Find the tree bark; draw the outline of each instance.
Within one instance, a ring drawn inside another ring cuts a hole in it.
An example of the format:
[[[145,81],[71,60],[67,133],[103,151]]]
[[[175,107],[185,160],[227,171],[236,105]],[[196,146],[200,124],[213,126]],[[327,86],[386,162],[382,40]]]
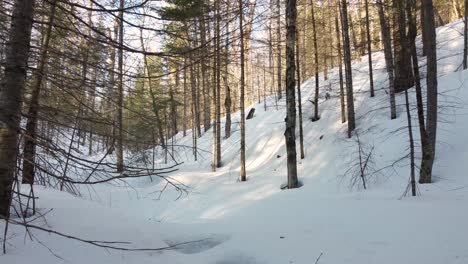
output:
[[[36,135],[39,107],[39,103],[43,81],[43,77],[46,75],[47,67],[46,62],[48,59],[48,52],[52,29],[52,25],[54,24],[56,8],[56,0],[51,3],[50,13],[42,47],[41,49],[40,56],[32,88],[31,98],[29,104],[28,116],[24,138],[23,161],[23,176],[22,183],[31,185],[34,183],[35,173],[36,139]]]
[[[314,4],[313,0],[311,0],[311,10],[312,26],[313,34],[314,56],[314,65],[315,81],[315,85],[314,106],[314,121],[320,120],[319,119],[318,109],[319,93],[319,73],[318,56],[317,35],[316,26],[315,15],[315,11]]]
[[[303,117],[302,113],[301,82],[301,71],[300,64],[301,62],[299,54],[299,34],[297,30],[296,35],[296,64],[297,86],[297,94],[299,122],[299,139],[300,147],[301,159],[304,159],[305,155],[304,151],[303,136],[303,122],[302,117]]]
[[[342,63],[343,65],[342,56],[342,49],[341,44],[340,29],[338,20],[338,16],[335,16],[335,25],[337,42],[338,60],[339,79],[340,91],[340,97],[341,115],[341,119],[342,123],[346,123],[346,113],[345,98],[343,80],[343,76]],[[340,12],[340,10],[337,11]]]
[[[230,25],[229,18],[226,22],[226,28],[225,51],[224,57],[225,61],[225,68],[224,69],[225,71],[223,75],[225,88],[225,110],[226,114],[225,131],[225,137],[226,139],[230,137],[231,135],[231,108],[232,104],[231,93],[229,85],[229,77],[228,79],[229,74],[228,70],[229,60],[229,47]],[[227,12],[229,15],[230,9],[230,5],[228,0],[227,2]]]
[[[463,69],[467,69],[468,65],[467,59],[468,55],[468,0],[464,0],[464,40],[463,59]]]
[[[426,124],[427,144],[422,148],[425,148],[421,164],[419,183],[432,183],[432,171],[435,155],[435,149],[436,141],[438,100],[437,95],[437,63],[436,40],[435,28],[434,11],[432,0],[423,0],[423,5],[425,16],[424,24],[427,36],[426,38],[427,56],[427,74],[426,78],[427,90],[427,120]]]
[[[381,0],[377,0],[377,4],[379,16],[380,25],[381,29],[382,40],[384,47],[384,54],[389,83],[389,89],[390,107],[391,119],[395,119],[397,117],[396,110],[395,96],[394,79],[394,68],[392,51],[390,33],[390,28],[387,22],[384,9],[384,4]]]
[[[216,124],[217,128],[216,141],[216,155],[217,153],[216,161],[216,165],[218,168],[222,166],[221,159],[221,95],[220,97],[221,89],[221,45],[220,24],[221,20],[220,13],[220,0],[216,0],[216,29],[215,27],[216,35],[216,66],[217,64],[216,71],[216,88],[217,92],[216,97]]]
[[[347,99],[348,138],[352,136],[352,132],[355,128],[355,119],[354,106],[353,89],[352,76],[351,55],[348,24],[347,0],[341,0],[341,17],[342,21],[343,43],[345,71]]]
[[[124,17],[123,11],[124,5],[124,0],[120,0],[119,23],[119,37],[118,60],[118,74],[119,72],[118,79],[119,77],[118,84],[117,113],[117,165],[116,163],[117,168],[117,172],[123,172],[124,168],[123,153],[123,95],[124,97],[123,90],[123,47]]]
[[[28,59],[29,55],[33,15],[35,4],[35,0],[15,0],[13,8],[11,26],[9,32],[9,41],[6,49],[5,68],[3,77],[0,88],[0,161],[0,216],[7,218],[9,217],[9,210],[11,203],[12,189],[16,168],[16,163],[18,151],[18,136],[20,132],[20,119],[22,99],[25,86]]]
[[[206,39],[206,32],[205,22],[202,16],[199,20],[200,29],[201,37],[201,46],[203,47],[202,52],[201,63],[203,94],[203,101],[204,105],[203,109],[204,125],[204,130],[205,132],[209,130],[211,125],[210,107],[209,96],[209,88],[207,84],[207,75],[206,58],[207,54],[206,52],[207,48]]]
[[[372,58],[372,41],[370,33],[369,11],[369,5],[368,0],[365,0],[365,12],[366,28],[367,48],[368,55],[369,73],[370,93],[371,98],[372,96],[373,98],[375,94],[374,89],[373,73]]]
[[[240,123],[241,131],[240,154],[240,161],[241,165],[240,178],[241,181],[246,181],[246,177],[245,156],[246,155],[245,150],[245,113],[244,98],[245,80],[244,65],[245,61],[244,52],[244,40],[243,17],[243,0],[238,0],[239,10],[239,15],[240,47],[240,71],[241,69],[240,78],[240,111],[241,117]]]
[[[409,51],[408,41],[406,33],[407,29],[406,24],[407,23],[405,13],[405,0],[394,0],[394,10],[396,18],[396,25],[394,25],[395,34],[394,41],[394,85],[396,93],[401,92],[413,86],[414,84],[414,78],[411,67],[411,57]]]
[[[295,58],[296,24],[297,11],[296,0],[286,0],[286,26],[287,30],[286,41],[286,106],[287,114],[285,120],[286,125],[285,136],[287,155],[287,163],[288,185],[288,189],[297,188],[299,184],[297,176],[297,160],[295,132],[296,126],[296,117],[295,94],[295,67],[296,63]]]
[[[277,29],[276,27],[277,33],[277,40],[276,38],[277,44],[277,86],[278,90],[277,91],[278,95],[278,99],[279,101],[282,97],[282,75],[281,71],[282,67],[282,62],[281,41],[281,20],[280,22],[281,15],[280,10],[281,12],[280,5],[280,0],[277,0],[276,12],[277,20]]]

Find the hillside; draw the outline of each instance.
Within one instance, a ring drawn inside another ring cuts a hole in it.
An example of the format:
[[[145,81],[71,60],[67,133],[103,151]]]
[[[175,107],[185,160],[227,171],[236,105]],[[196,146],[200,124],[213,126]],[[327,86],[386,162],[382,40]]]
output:
[[[176,160],[183,163],[170,177],[186,186],[186,194],[165,186],[165,182],[143,178],[134,180],[123,186],[107,185],[96,186],[84,199],[49,189],[37,187],[38,205],[43,213],[53,209],[46,217],[35,220],[34,224],[87,239],[113,241],[129,241],[134,248],[153,248],[193,241],[167,251],[126,252],[103,249],[36,230],[31,231],[35,241],[30,242],[23,228],[10,226],[7,255],[0,255],[1,263],[107,263],[276,264],[288,263],[357,264],[391,264],[395,263],[456,264],[468,263],[468,230],[465,226],[468,221],[468,176],[468,142],[465,129],[468,123],[468,71],[459,71],[463,44],[462,20],[437,29],[440,108],[437,153],[433,184],[417,186],[421,196],[413,197],[404,196],[409,177],[408,138],[403,94],[397,95],[398,119],[390,120],[386,75],[383,52],[375,52],[374,59],[376,96],[370,99],[368,91],[367,60],[353,61],[353,75],[358,134],[366,153],[372,152],[373,163],[367,174],[368,190],[363,190],[361,183],[349,170],[357,162],[358,148],[356,137],[346,138],[346,126],[340,119],[338,72],[336,68],[329,71],[329,81],[321,81],[320,121],[310,122],[313,108],[309,100],[313,97],[314,81],[310,79],[301,85],[303,98],[305,159],[299,160],[298,175],[303,185],[300,189],[282,191],[280,187],[286,180],[286,161],[284,137],[285,100],[281,99],[275,107],[274,98],[268,98],[266,112],[263,103],[250,106],[256,108],[254,119],[246,121],[247,169],[247,182],[238,182],[239,168],[239,113],[233,114],[233,135],[222,143],[223,167],[211,173],[211,129],[199,139],[198,161],[193,160],[190,132],[185,138],[179,133],[174,139]],[[410,93],[413,111],[414,136],[418,136],[414,92],[411,88]],[[162,150],[157,148],[157,163],[162,164]],[[332,96],[325,100],[327,92]]]

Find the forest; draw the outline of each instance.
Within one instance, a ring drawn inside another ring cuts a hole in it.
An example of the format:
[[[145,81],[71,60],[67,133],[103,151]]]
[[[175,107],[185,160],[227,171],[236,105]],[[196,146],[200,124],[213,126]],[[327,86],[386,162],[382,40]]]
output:
[[[80,0],[0,0],[0,231],[0,263],[190,263],[194,264],[357,263],[454,263],[468,263],[468,212],[467,141],[468,105],[468,0]]]

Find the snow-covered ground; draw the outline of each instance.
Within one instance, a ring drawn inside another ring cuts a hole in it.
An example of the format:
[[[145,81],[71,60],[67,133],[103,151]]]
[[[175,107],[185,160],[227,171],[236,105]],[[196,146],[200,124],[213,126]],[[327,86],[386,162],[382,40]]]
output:
[[[211,130],[199,139],[198,161],[193,160],[191,148],[176,147],[176,160],[185,162],[170,176],[189,187],[188,194],[182,194],[168,187],[160,198],[159,192],[166,183],[143,178],[129,182],[132,187],[97,186],[92,194],[93,199],[83,199],[53,190],[36,187],[39,208],[44,213],[53,208],[44,219],[36,219],[35,224],[90,240],[128,241],[133,248],[156,248],[191,241],[198,241],[179,246],[172,250],[135,252],[107,250],[33,229],[34,242],[30,240],[22,227],[10,226],[6,255],[0,255],[0,263],[115,263],[268,264],[285,263],[370,264],[418,263],[431,264],[468,264],[468,162],[468,143],[466,132],[468,121],[468,71],[460,71],[463,40],[461,33],[464,23],[456,22],[437,29],[438,39],[440,112],[437,151],[433,184],[417,186],[421,195],[417,197],[404,196],[409,178],[408,153],[408,139],[403,95],[397,95],[398,118],[391,121],[383,52],[373,53],[376,96],[370,99],[366,59],[353,63],[353,72],[358,135],[366,152],[373,149],[373,165],[368,172],[368,190],[363,190],[359,179],[353,184],[352,173],[344,173],[356,162],[358,146],[355,138],[346,138],[346,124],[341,124],[336,67],[329,72],[330,82],[324,82],[321,75],[320,121],[309,121],[313,108],[308,99],[313,97],[313,79],[302,84],[306,159],[298,161],[298,173],[303,186],[298,189],[281,191],[280,187],[286,180],[286,160],[284,140],[285,99],[275,108],[274,97],[267,100],[268,109],[264,112],[263,103],[255,105],[255,117],[246,123],[247,169],[248,182],[238,182],[239,168],[239,113],[234,114],[232,137],[222,142],[223,167],[211,173]],[[414,92],[413,88],[410,92],[413,111],[413,134],[418,138]],[[175,144],[191,146],[191,134],[184,138],[177,136]],[[425,60],[421,58],[421,70],[425,70]],[[325,92],[331,93],[331,99],[325,100]]]

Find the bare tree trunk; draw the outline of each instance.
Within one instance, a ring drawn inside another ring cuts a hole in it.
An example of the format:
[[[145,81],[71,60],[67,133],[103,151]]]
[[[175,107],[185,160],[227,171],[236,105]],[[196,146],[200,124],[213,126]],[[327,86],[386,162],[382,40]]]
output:
[[[318,110],[319,92],[319,74],[318,55],[317,36],[316,25],[315,16],[315,12],[313,0],[311,0],[311,14],[312,22],[313,38],[314,52],[315,84],[314,108],[314,116],[313,120],[315,121],[319,120]]]
[[[203,17],[202,16],[199,20],[200,29],[201,37],[201,44],[203,48],[202,50],[201,67],[202,79],[203,95],[204,109],[203,107],[204,126],[204,130],[205,132],[209,130],[211,125],[210,107],[209,96],[209,88],[207,84],[207,76],[206,58],[207,54],[206,52],[207,48],[206,39],[206,33],[205,22]]]
[[[187,124],[187,59],[188,58],[184,57],[183,76],[183,100],[184,104],[183,105],[183,134],[184,138],[186,136]]]
[[[338,16],[335,16],[335,25],[337,42],[338,58],[339,79],[340,91],[340,97],[341,115],[341,119],[342,123],[346,123],[346,113],[345,98],[343,81],[343,77],[342,64],[343,64],[342,59],[342,49],[341,44],[340,29],[338,20]],[[339,9],[338,12],[342,12]]]
[[[426,40],[427,54],[427,74],[426,78],[427,90],[427,120],[426,124],[427,140],[427,144],[422,148],[425,148],[421,164],[419,183],[432,183],[432,171],[435,155],[436,134],[437,128],[437,112],[438,108],[437,97],[437,64],[436,41],[434,11],[432,0],[423,0],[425,19],[424,24],[427,36]]]
[[[119,37],[118,60],[118,70],[119,74],[118,78],[119,78],[118,84],[117,121],[117,166],[117,172],[123,172],[124,168],[123,153],[123,95],[124,97],[123,90],[123,37],[124,27],[123,16],[124,0],[120,0],[119,23]]]
[[[352,132],[355,128],[355,120],[354,105],[353,90],[352,75],[351,56],[349,34],[348,23],[347,0],[342,0],[341,7],[342,28],[343,36],[343,41],[345,72],[346,85],[347,97],[347,105],[348,127],[348,137],[352,137]]]
[[[426,56],[427,54],[427,37],[426,30],[424,24],[426,22],[424,22],[426,18],[425,17],[425,12],[424,8],[423,1],[421,0],[420,9],[420,22],[421,34],[423,50],[423,54],[421,55]]]
[[[412,193],[412,196],[416,196],[416,191],[415,170],[414,149],[414,143],[412,130],[411,117],[409,102],[408,94],[408,90],[405,90],[405,95],[406,109],[407,115],[408,131],[410,146],[410,181]]]
[[[391,119],[395,119],[397,117],[396,110],[395,96],[394,81],[394,71],[392,50],[391,46],[390,33],[390,29],[386,18],[384,9],[384,5],[381,0],[377,0],[377,4],[379,16],[380,25],[381,29],[382,41],[384,45],[384,53],[386,65],[386,69],[388,74],[389,86],[389,91]]]
[[[9,42],[6,49],[5,68],[3,77],[0,88],[0,119],[0,216],[7,218],[9,217],[9,210],[11,202],[12,186],[14,179],[18,149],[18,136],[20,128],[20,119],[22,98],[25,87],[25,83],[30,46],[31,32],[35,2],[34,0],[16,0],[13,7],[12,20],[9,32]]]
[[[307,79],[307,67],[306,69],[307,61],[307,40],[308,24],[309,26],[308,19],[308,13],[309,9],[305,8],[304,9],[305,14],[304,16],[305,20],[304,24],[302,28],[302,51],[301,70],[301,74],[303,79]]]
[[[411,64],[408,44],[407,33],[406,25],[407,23],[405,15],[405,6],[404,4],[405,0],[395,0],[393,4],[394,4],[394,10],[396,18],[396,25],[394,25],[394,30],[396,31],[394,35],[394,82],[395,92],[400,92],[413,86],[414,84],[414,77],[412,73]]]
[[[48,59],[48,53],[50,38],[51,38],[52,28],[55,18],[56,4],[56,0],[51,3],[51,8],[43,43],[32,89],[31,98],[29,104],[28,116],[24,138],[23,161],[23,176],[22,183],[31,185],[34,183],[35,171],[36,140],[36,134],[38,118],[40,94],[43,82],[43,77],[45,76],[47,69],[46,62]]]
[[[297,159],[295,134],[296,124],[295,90],[295,54],[296,28],[296,21],[297,13],[296,0],[286,0],[286,25],[287,29],[286,42],[286,104],[287,114],[285,120],[286,125],[285,136],[287,155],[288,188],[297,188],[299,184],[297,176]]]
[[[361,58],[362,54],[360,54],[361,49],[360,49],[356,34],[355,27],[355,22],[353,19],[352,15],[349,15],[348,19],[349,23],[349,27],[351,28],[351,42],[353,47],[354,53],[356,60],[361,61]],[[351,48],[351,43],[350,46]],[[351,55],[352,57],[352,54]]]
[[[212,76],[214,80],[211,82],[215,84],[216,85],[211,85],[212,87],[212,100],[211,113],[213,118],[213,122],[212,126],[213,130],[212,139],[212,171],[215,172],[217,167],[217,134],[218,134],[216,122],[216,100],[217,96],[216,77],[216,70],[217,66],[216,63],[216,59],[214,59],[213,62],[213,76]]]
[[[417,54],[415,41],[417,33],[416,23],[415,19],[412,15],[411,8],[415,5],[414,0],[408,0],[407,5],[407,14],[409,25],[409,29],[408,38],[410,47],[410,51],[412,59],[413,74],[415,78],[415,85],[417,104],[417,108],[419,128],[421,141],[421,146],[426,145],[427,137],[426,129],[425,124],[424,109],[422,96],[421,79],[419,69],[418,57]],[[424,150],[426,149],[422,148],[422,155],[425,156]]]
[[[463,69],[467,69],[468,65],[467,59],[468,55],[468,0],[464,0],[464,40],[463,59]]]
[[[263,97],[264,109],[265,113],[267,111],[266,96],[266,89],[267,91],[266,84],[266,68],[265,61],[263,61],[263,68],[262,66],[263,70]]]
[[[229,39],[230,31],[229,27],[230,25],[229,18],[226,22],[226,26],[225,53],[225,71],[223,75],[225,88],[225,110],[226,114],[225,131],[225,137],[226,139],[230,137],[231,135],[231,105],[232,107],[231,93],[228,80],[229,50]],[[228,0],[226,3],[227,5],[227,13],[229,14],[230,9],[230,5]]]
[[[369,7],[368,0],[365,0],[365,12],[366,28],[367,46],[368,58],[369,68],[369,72],[370,92],[370,96],[374,98],[374,84],[373,77],[372,56],[372,40],[370,34],[369,10]]]
[[[246,156],[245,149],[245,113],[244,98],[245,80],[244,65],[245,61],[244,54],[244,40],[243,17],[243,4],[242,0],[238,0],[239,10],[239,15],[240,47],[240,67],[241,71],[240,76],[240,111],[241,117],[240,123],[241,131],[240,154],[240,161],[241,165],[240,178],[241,181],[246,181],[245,154]]]
[[[298,105],[299,123],[299,139],[300,147],[301,159],[304,159],[305,155],[304,150],[303,138],[304,140],[303,133],[302,107],[301,88],[301,74],[299,50],[299,34],[297,30],[296,35],[296,64],[297,86]]]
[[[217,92],[216,97],[216,124],[217,128],[216,143],[216,155],[217,153],[216,161],[216,165],[218,168],[222,166],[221,159],[221,101],[220,97],[221,89],[221,54],[220,49],[221,51],[221,45],[220,24],[221,20],[220,13],[220,0],[216,0],[215,4],[216,6],[216,29],[215,27],[216,35],[216,66],[217,64],[216,71],[216,88]]]
[[[94,115],[95,111],[96,98],[97,80],[97,69],[94,69],[92,83],[90,94],[91,96],[90,102],[91,100],[90,111],[91,109],[91,114]],[[93,130],[94,132],[93,126],[93,122],[90,122],[89,125],[89,147],[88,154],[91,155],[92,155],[93,151]]]
[[[280,0],[277,0],[276,12],[277,20],[277,29],[276,27],[277,33],[277,40],[276,38],[277,44],[277,83],[278,91],[277,89],[278,95],[278,99],[279,101],[282,97],[282,87],[281,89],[282,83],[282,75],[281,71],[282,67],[282,63],[281,40],[281,23],[280,19],[281,17]]]
[[[194,62],[192,53],[190,51],[189,56],[189,65],[191,89],[191,105],[192,127],[193,149],[194,159],[197,160],[197,136],[199,137],[201,133],[200,126],[199,117],[197,107],[197,101],[196,84],[194,68]]]
[[[415,6],[415,0],[407,0],[406,5],[406,10],[408,25],[409,32],[408,33],[408,44],[410,48],[410,52],[412,59],[413,72],[415,80],[418,114],[418,119],[420,127],[420,132],[422,145],[425,145],[426,136],[424,124],[424,117],[421,91],[420,78],[417,54],[416,51],[415,39],[417,34],[416,22],[412,14],[412,10]],[[408,92],[409,91],[405,90],[406,110],[407,112],[409,137],[410,143],[410,162],[411,170],[410,181],[412,193],[412,196],[416,196],[415,164],[414,157],[414,142],[412,130],[410,107],[409,103]]]

